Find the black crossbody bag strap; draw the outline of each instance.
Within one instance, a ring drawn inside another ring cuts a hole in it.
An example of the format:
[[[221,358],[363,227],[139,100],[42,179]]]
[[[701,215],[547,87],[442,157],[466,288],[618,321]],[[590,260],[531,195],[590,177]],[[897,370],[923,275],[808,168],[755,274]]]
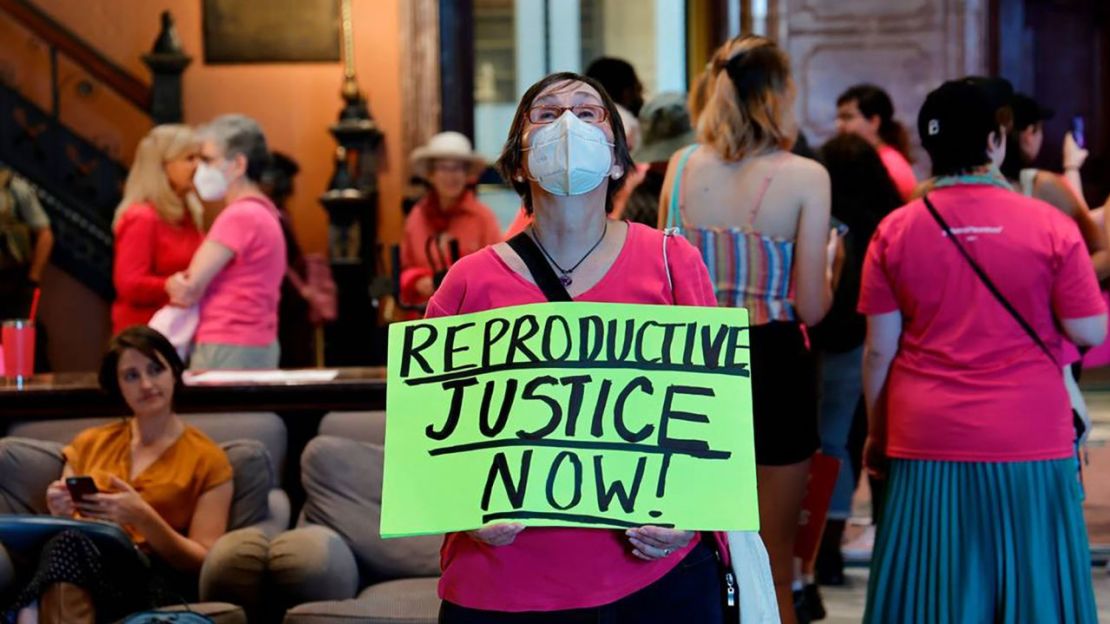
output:
[[[531,237],[525,232],[521,232],[506,241],[509,245],[525,263],[537,285],[550,302],[569,302],[573,300]]]
[[[1035,343],[1039,348],[1055,365],[1059,366],[1055,357],[1041,338],[1029,323],[1021,315],[998,289],[986,273],[970,255],[931,202],[926,194],[923,199],[927,209],[971,267],[980,280],[997,300]]]

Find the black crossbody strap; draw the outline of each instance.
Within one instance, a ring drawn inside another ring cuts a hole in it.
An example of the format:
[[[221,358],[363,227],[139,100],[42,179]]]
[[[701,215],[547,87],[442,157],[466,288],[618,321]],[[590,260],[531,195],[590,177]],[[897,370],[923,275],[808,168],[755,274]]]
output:
[[[525,263],[537,285],[550,302],[569,302],[573,300],[531,237],[525,232],[521,232],[506,241],[509,245]]]
[[[970,255],[926,195],[922,199],[930,213],[956,247],[959,252],[969,264],[980,280],[997,300],[1036,344],[1039,348],[1055,365],[1059,366],[1055,357],[1041,338],[1029,323],[1021,315],[998,289],[982,268]]]

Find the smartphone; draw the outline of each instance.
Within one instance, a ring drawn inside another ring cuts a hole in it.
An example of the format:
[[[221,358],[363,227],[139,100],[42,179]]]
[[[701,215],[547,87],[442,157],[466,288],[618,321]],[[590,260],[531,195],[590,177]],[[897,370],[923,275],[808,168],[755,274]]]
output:
[[[849,231],[849,226],[841,221],[835,217],[830,217],[830,227],[836,230],[838,236],[842,237],[846,236]]]
[[[65,479],[65,484],[74,502],[78,502],[83,501],[85,497],[99,492],[94,480],[89,476],[72,476]]]
[[[1085,127],[1084,118],[1079,115],[1075,115],[1072,120],[1071,132],[1074,140],[1079,148],[1085,149]]]

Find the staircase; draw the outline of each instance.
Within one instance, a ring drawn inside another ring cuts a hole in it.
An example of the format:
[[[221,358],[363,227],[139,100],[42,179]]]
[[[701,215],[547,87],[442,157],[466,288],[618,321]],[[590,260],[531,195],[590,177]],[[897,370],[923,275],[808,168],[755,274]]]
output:
[[[56,241],[51,261],[107,300],[113,300],[112,275],[113,245],[111,222],[127,172],[124,166],[62,124],[7,85],[0,85],[0,167],[11,168],[32,183],[49,218]]]
[[[60,122],[58,114],[59,91],[57,66],[59,54],[77,65],[96,86],[111,90],[150,119],[152,102],[164,112],[167,93],[155,93],[141,80],[109,60],[87,43],[26,0],[0,0],[0,10],[48,47],[51,67],[52,110],[46,112],[11,86],[0,81],[0,166],[10,168],[25,178],[35,187],[42,205],[50,217],[55,240],[52,262],[109,302],[114,298],[112,282],[113,239],[111,224],[127,174],[126,167],[73,129]],[[177,91],[168,95],[177,98],[176,112],[180,115],[180,95]],[[172,27],[172,19],[163,14],[163,28]],[[164,51],[156,49],[150,58],[165,58]],[[168,37],[164,29],[158,43]],[[162,118],[158,122],[175,120]]]

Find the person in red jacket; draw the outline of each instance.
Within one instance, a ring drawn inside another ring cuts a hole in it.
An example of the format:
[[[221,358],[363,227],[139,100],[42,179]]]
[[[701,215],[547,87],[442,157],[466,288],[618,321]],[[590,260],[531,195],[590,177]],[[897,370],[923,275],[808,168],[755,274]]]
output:
[[[452,242],[457,242],[458,256],[464,256],[501,241],[501,231],[495,215],[486,205],[478,201],[470,185],[486,166],[485,160],[473,151],[469,139],[457,132],[443,132],[432,137],[427,144],[414,150],[411,157],[414,173],[426,181],[429,187],[427,194],[414,206],[405,221],[401,252],[401,297],[404,303],[414,305],[424,304],[436,289],[437,280],[455,260]]]
[[[116,297],[112,307],[113,335],[129,326],[148,323],[155,312],[170,301],[164,285],[168,277],[188,267],[194,253],[203,241],[201,205],[193,190],[193,178],[199,158],[199,141],[191,128],[183,125],[161,125],[152,129],[139,144],[114,221],[115,243],[115,260],[113,275]]]

